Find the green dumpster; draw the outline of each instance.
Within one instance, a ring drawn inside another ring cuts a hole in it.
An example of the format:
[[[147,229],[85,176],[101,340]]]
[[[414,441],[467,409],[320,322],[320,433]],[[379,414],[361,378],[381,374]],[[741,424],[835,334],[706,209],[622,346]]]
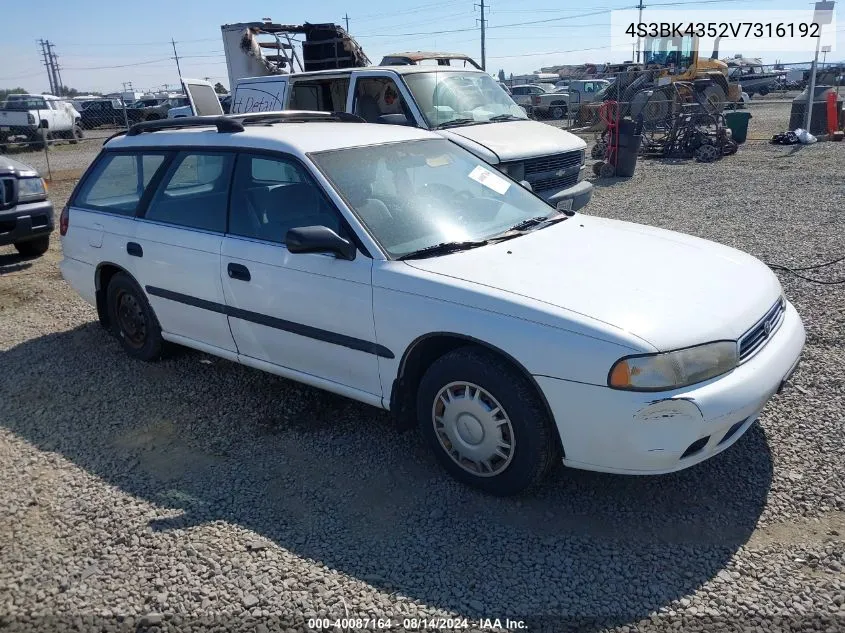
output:
[[[733,140],[740,144],[744,143],[747,140],[749,121],[752,117],[751,113],[746,111],[732,111],[725,113],[726,123],[732,133]]]

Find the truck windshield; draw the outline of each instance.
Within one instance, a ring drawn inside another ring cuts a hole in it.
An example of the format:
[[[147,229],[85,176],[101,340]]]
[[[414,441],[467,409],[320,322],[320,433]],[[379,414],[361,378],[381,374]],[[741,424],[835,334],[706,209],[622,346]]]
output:
[[[693,38],[689,36],[678,38],[646,38],[644,55],[645,65],[672,66],[681,69],[689,68],[693,64],[694,50]]]
[[[392,143],[313,153],[309,155],[387,253],[396,258],[447,243],[483,243],[526,221],[553,216],[556,210],[467,151],[444,139],[433,139]]]
[[[489,74],[481,72],[441,71],[404,74],[403,78],[428,125],[433,128],[447,124],[452,121],[487,122],[494,117],[501,121],[503,117],[511,117],[515,119],[528,119],[526,114]]]
[[[19,99],[10,99],[3,104],[3,109],[17,111],[40,110],[45,110],[49,109],[44,99],[42,98],[35,98]]]

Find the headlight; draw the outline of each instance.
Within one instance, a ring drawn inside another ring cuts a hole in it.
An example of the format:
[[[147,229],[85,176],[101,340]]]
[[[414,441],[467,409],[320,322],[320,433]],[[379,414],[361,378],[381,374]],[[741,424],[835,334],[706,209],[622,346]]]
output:
[[[608,377],[608,384],[611,388],[635,391],[659,391],[675,389],[704,381],[728,372],[736,367],[738,360],[737,345],[735,341],[721,341],[670,352],[622,358],[613,365]]]
[[[32,178],[22,178],[18,180],[18,201],[23,202],[42,199],[46,197],[46,187],[43,179],[37,177]]]

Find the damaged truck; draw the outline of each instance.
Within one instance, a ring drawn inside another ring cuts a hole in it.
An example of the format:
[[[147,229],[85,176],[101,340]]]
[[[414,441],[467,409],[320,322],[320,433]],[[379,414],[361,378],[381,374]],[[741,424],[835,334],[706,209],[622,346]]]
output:
[[[593,186],[585,180],[586,142],[571,133],[529,119],[526,113],[494,79],[466,57],[444,53],[402,53],[386,57],[393,65],[372,66],[358,43],[342,27],[332,24],[281,25],[268,22],[223,25],[222,30],[232,95],[231,114],[285,110],[335,111],[354,115],[370,123],[412,126],[434,131],[480,157],[560,210],[580,209],[590,201]],[[209,109],[196,114],[223,114],[208,99]]]

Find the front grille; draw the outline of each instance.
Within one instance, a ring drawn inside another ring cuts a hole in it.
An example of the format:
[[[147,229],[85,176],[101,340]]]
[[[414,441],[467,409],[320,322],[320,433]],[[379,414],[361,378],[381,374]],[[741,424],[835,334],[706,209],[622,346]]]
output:
[[[578,181],[578,171],[573,174],[567,175],[560,177],[555,177],[529,181],[534,191],[541,191],[551,189],[566,189],[575,185]]]
[[[554,155],[530,159],[524,161],[525,175],[540,174],[544,172],[549,172],[581,165],[584,160],[584,149],[570,152]]]
[[[0,208],[10,207],[14,205],[14,196],[15,198],[14,190],[15,180],[12,178],[0,178]]]
[[[719,446],[720,445],[730,440],[736,433],[745,423],[749,419],[747,418],[734,424],[730,428],[719,442]]]
[[[762,319],[755,324],[752,328],[741,337],[739,344],[739,358],[740,362],[746,360],[765,345],[776,331],[783,319],[785,312],[785,300],[781,297]]]
[[[701,451],[707,444],[711,436],[707,436],[699,439],[692,443],[685,451],[680,458],[682,459],[693,456]]]

